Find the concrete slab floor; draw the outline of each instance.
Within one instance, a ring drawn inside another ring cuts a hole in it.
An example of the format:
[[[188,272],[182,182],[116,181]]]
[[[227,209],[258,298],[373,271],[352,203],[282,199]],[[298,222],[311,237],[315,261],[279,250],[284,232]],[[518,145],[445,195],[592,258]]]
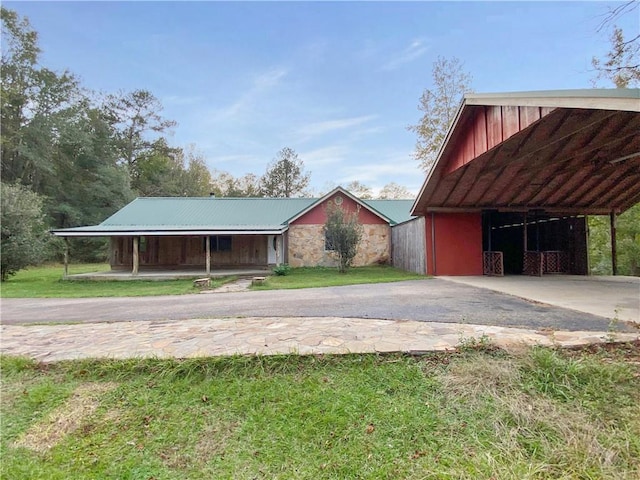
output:
[[[640,322],[640,278],[625,276],[585,276],[563,275],[547,275],[542,277],[522,276],[513,276],[500,277],[480,276],[440,276],[436,278],[449,281],[487,289],[516,296],[533,301],[570,309],[621,321]]]

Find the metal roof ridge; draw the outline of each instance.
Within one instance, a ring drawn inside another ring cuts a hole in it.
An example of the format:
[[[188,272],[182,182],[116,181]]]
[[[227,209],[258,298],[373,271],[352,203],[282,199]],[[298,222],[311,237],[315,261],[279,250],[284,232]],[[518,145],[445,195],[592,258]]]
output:
[[[137,197],[132,201],[141,200],[277,200],[281,201],[302,200],[306,200],[313,201],[321,197],[224,197],[206,196],[190,197],[174,196],[159,196],[157,197]]]
[[[464,98],[486,98],[503,97],[507,98],[514,97],[529,97],[533,98],[546,97],[558,97],[560,98],[569,96],[592,97],[636,98],[640,98],[640,88],[583,88],[579,89],[538,90],[498,92],[469,92],[464,94]]]

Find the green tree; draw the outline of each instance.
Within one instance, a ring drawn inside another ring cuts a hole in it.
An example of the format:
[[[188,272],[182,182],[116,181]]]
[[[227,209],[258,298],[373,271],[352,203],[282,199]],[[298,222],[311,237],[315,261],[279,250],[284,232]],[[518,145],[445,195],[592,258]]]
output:
[[[380,192],[378,196],[379,199],[412,199],[416,196],[410,192],[407,188],[398,184],[394,182],[390,182],[383,187]]]
[[[30,265],[38,264],[45,256],[48,234],[45,227],[42,198],[22,185],[16,184],[12,185],[3,183],[0,185],[1,207],[1,248],[0,262],[1,266],[0,277],[1,281],[6,281],[9,276]]]
[[[618,274],[640,276],[640,204],[637,204],[617,217],[616,224],[616,238]],[[612,275],[610,228],[610,220],[608,216],[590,216],[588,220],[589,226],[589,257],[591,273],[598,275]]]
[[[27,19],[20,19],[15,12],[0,6],[0,14],[2,22],[2,62],[0,70],[1,77],[0,88],[2,179],[8,183],[19,182],[26,185],[31,185],[34,191],[39,192],[52,174],[52,156],[55,152],[55,144],[63,123],[67,122],[75,113],[74,105],[82,96],[75,78],[68,71],[59,74],[38,65],[39,48],[37,44],[37,34],[31,27]]]
[[[183,153],[181,149],[169,146],[165,138],[161,137],[155,141],[144,151],[139,153],[135,161],[135,169],[130,171],[132,187],[139,196],[182,196],[181,187],[181,179],[184,169]]]
[[[344,188],[355,196],[362,199],[373,199],[373,193],[372,188],[362,183],[357,180],[348,183]]]
[[[342,207],[329,203],[326,209],[326,222],[324,226],[324,230],[326,243],[326,249],[334,252],[338,260],[339,270],[340,273],[345,273],[352,263],[357,253],[357,249],[363,234],[363,227],[358,218],[358,211],[350,212],[345,211]]]
[[[261,179],[252,173],[248,173],[240,177],[235,177],[228,172],[220,171],[215,170],[212,176],[211,185],[211,192],[220,197],[249,197],[256,198],[264,196],[261,186]]]
[[[41,196],[44,210],[48,218],[47,223],[56,228],[60,228],[97,223],[113,213],[131,198],[127,170],[118,165],[115,131],[109,122],[104,110],[96,107],[69,71],[58,74],[40,65],[38,56],[37,33],[32,30],[27,19],[20,19],[16,13],[2,8],[2,94],[0,98],[2,115],[2,180],[7,183],[20,183]],[[74,240],[74,244],[87,243],[86,252],[92,253],[104,247],[105,241]]]
[[[138,160],[146,153],[153,149],[154,141],[151,137],[155,134],[163,134],[176,125],[175,121],[164,119],[161,114],[163,107],[160,101],[148,90],[139,89],[131,92],[114,95],[109,95],[105,104],[105,108],[116,131],[117,147],[119,154],[119,160],[128,166],[133,184],[140,174],[138,170]]]
[[[424,171],[428,172],[434,163],[446,136],[448,130],[456,115],[462,96],[467,92],[471,91],[471,76],[463,71],[463,64],[455,57],[449,60],[443,57],[439,57],[433,64],[432,75],[433,87],[424,91],[419,101],[418,109],[424,113],[417,125],[409,126],[409,130],[416,133],[418,137],[414,156]]]
[[[186,196],[208,196],[211,192],[212,177],[204,157],[193,148],[189,148],[186,153],[186,167],[184,167],[182,175],[182,190]]]
[[[261,188],[264,196],[271,197],[283,197],[288,198],[302,195],[309,184],[310,180],[310,174],[304,172],[304,165],[303,161],[299,159],[297,154],[292,148],[284,147],[278,154],[276,159],[268,166],[267,171],[261,180]]]
[[[619,16],[629,14],[636,14],[640,3],[636,0],[632,0],[617,5],[609,10],[597,31],[612,28],[610,39],[611,49],[603,59],[593,58],[591,62],[597,74],[593,80],[594,86],[601,80],[608,80],[621,89],[640,85],[640,34],[637,33],[629,39],[625,39],[623,31],[613,23]],[[637,204],[617,217],[616,225],[616,238],[618,274],[640,276],[640,204]],[[610,217],[590,216],[588,220],[589,228],[589,257],[592,274],[612,274],[610,231]]]
[[[637,11],[639,4],[637,0],[633,0],[618,5],[611,10],[600,25],[598,31],[613,27],[610,36],[611,50],[602,58],[592,57],[592,65],[597,73],[593,81],[594,85],[603,79],[610,81],[619,88],[628,88],[640,85],[640,33],[635,32],[631,38],[626,38],[622,29],[612,24],[619,16],[630,13],[638,15]]]
[[[133,187],[140,196],[207,196],[211,191],[211,175],[206,165],[204,158],[191,147],[185,152],[182,148],[170,147],[165,139],[161,137],[152,144],[149,150],[141,154],[137,161],[135,180]]]
[[[45,210],[53,227],[62,228],[99,223],[130,201],[133,197],[126,168],[117,164],[117,158],[112,131],[101,110],[90,106],[86,100],[77,105],[75,115],[68,121],[59,123],[59,134],[53,142],[55,150],[51,157],[51,174],[40,188],[45,200]],[[107,254],[108,241],[103,238],[75,238],[70,240],[71,251],[76,261],[104,261]],[[59,256],[60,252],[53,252]]]

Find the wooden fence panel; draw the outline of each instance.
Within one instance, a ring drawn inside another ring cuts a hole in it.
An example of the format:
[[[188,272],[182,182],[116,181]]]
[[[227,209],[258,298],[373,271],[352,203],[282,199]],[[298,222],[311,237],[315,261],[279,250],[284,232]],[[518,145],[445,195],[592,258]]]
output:
[[[415,219],[392,227],[391,231],[392,237],[392,265],[398,268],[420,274],[426,274],[426,258],[425,220],[423,216]]]

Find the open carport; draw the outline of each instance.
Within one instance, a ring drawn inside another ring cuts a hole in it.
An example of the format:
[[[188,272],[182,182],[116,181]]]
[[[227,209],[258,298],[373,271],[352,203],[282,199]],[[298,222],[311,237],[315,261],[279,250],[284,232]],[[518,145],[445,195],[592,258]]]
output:
[[[541,276],[562,274],[589,275],[586,215],[609,215],[611,222],[612,268],[616,275],[616,216],[640,202],[640,89],[589,90],[574,90],[465,95],[440,151],[413,206],[412,214],[425,217],[426,273],[433,275],[492,275],[519,274]]]
[[[615,320],[630,322],[637,322],[640,328],[640,278],[633,277],[561,275],[552,275],[547,277],[517,276],[496,277],[486,276],[462,276],[440,277],[450,281],[512,295],[535,302],[574,310]]]

